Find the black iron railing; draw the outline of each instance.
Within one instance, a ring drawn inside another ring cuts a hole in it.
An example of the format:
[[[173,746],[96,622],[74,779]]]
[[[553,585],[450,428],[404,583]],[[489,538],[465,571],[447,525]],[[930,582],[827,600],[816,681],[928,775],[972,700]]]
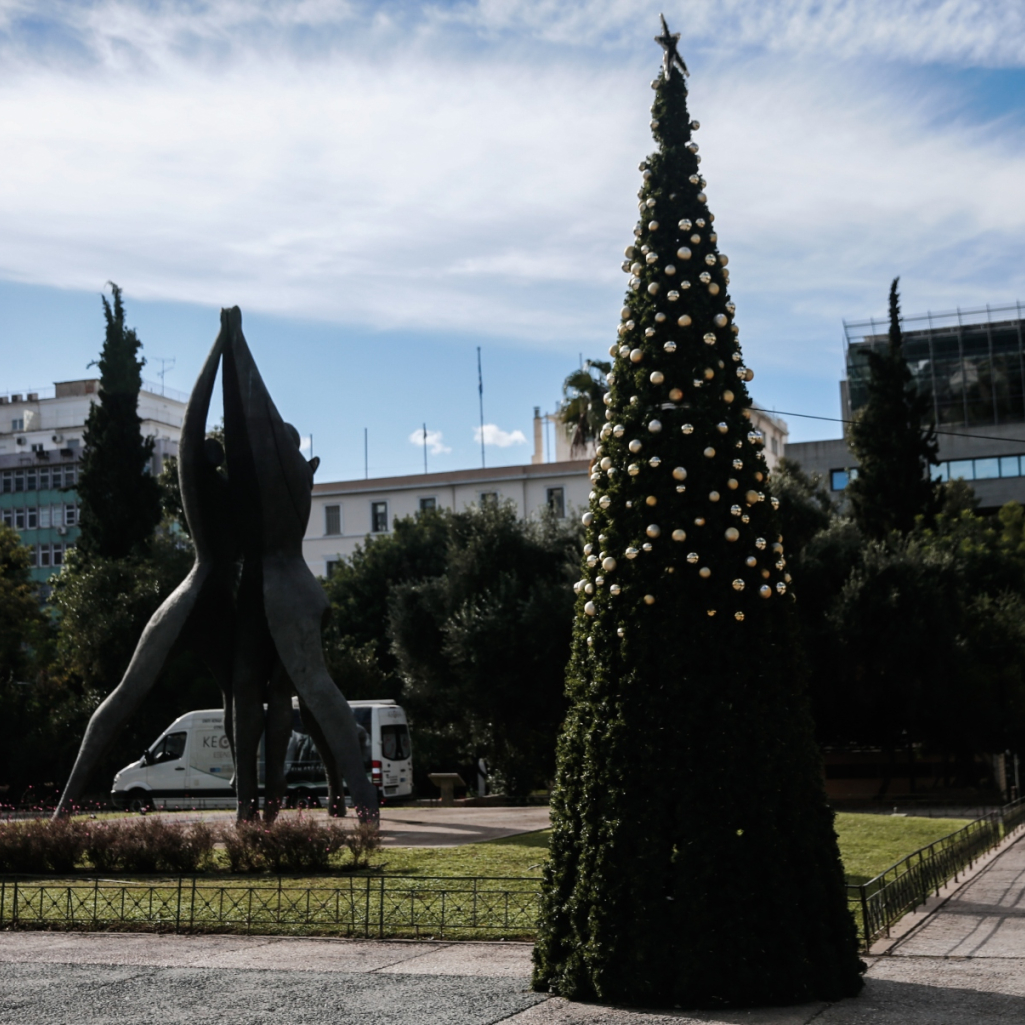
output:
[[[859,923],[859,930],[864,948],[868,949],[874,941],[884,935],[889,936],[892,925],[906,913],[923,904],[932,895],[937,895],[946,883],[957,880],[979,857],[999,844],[1003,839],[1025,824],[1025,798],[1020,798],[995,812],[976,820],[959,830],[910,854],[867,882],[847,885],[848,902]]]
[[[536,930],[539,881],[535,878],[355,876],[335,885],[297,886],[287,880],[256,884],[204,881],[193,877],[147,882],[93,879],[69,882],[9,879],[0,881],[0,927],[103,928],[159,929],[169,931],[203,931],[317,933],[352,936],[532,936]]]

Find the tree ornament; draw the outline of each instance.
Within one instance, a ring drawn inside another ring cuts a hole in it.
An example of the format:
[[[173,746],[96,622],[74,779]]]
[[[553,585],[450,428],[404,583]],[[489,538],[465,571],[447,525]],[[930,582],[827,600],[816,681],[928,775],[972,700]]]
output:
[[[768,585],[764,584],[759,587],[759,596],[766,599],[771,597],[772,593],[772,588]]]
[[[729,261],[728,256],[724,254],[720,254],[719,261],[721,266],[726,267]]]
[[[706,566],[700,568],[698,572],[700,577],[704,579],[710,578],[711,574],[711,569]]]
[[[654,538],[659,537],[661,532],[660,527],[656,524],[651,524],[647,526],[646,531],[647,536]]]
[[[618,584],[612,584],[609,589],[611,595],[615,596],[621,594],[621,586]]]
[[[589,635],[586,639],[586,643],[588,647],[593,647],[593,636]]]
[[[723,391],[723,401],[728,404],[730,404],[734,401],[735,397],[734,393],[728,389]]]
[[[695,526],[702,527],[704,526],[706,522],[704,518],[699,516],[694,519]]]
[[[661,312],[655,314],[655,322],[661,324],[666,320],[666,315]]]
[[[704,449],[703,454],[706,458],[714,458],[716,454],[716,451],[713,447],[709,446]]]
[[[614,557],[608,556],[602,560],[602,567],[606,572],[610,572],[616,569],[617,565],[617,561]]]
[[[731,515],[739,517],[742,513],[742,508],[738,505],[732,505],[730,509]]]
[[[717,340],[715,334],[711,332],[707,332],[703,337],[705,344],[710,346],[715,344]]]
[[[645,337],[649,338],[654,336],[655,332],[655,328],[649,326],[644,330]]]
[[[584,611],[586,615],[590,616],[594,616],[597,612],[597,608],[593,601],[587,601],[584,606]]]
[[[669,397],[672,401],[677,402],[683,399],[683,393],[681,389],[677,388],[673,388],[669,393]]]
[[[677,251],[676,255],[680,259],[685,261],[691,259],[692,253],[690,249],[686,247],[680,247]]]
[[[722,434],[728,433],[729,429],[728,424],[724,422],[720,422],[717,426],[717,430]]]
[[[639,474],[640,470],[639,464],[635,463],[631,463],[628,467],[627,471],[630,476],[635,476]]]
[[[648,462],[649,466],[653,468],[657,468],[661,463],[661,458],[656,455],[650,458]]]
[[[711,295],[717,295],[720,290],[719,284],[713,282],[708,285],[708,290]]]
[[[738,621],[744,621],[745,617],[744,612],[738,610],[734,614],[734,618]],[[738,835],[742,834],[744,830],[738,830]]]
[[[691,316],[687,314],[684,314],[679,317],[677,322],[680,327],[686,327],[692,325],[692,320]]]
[[[699,276],[699,280],[703,283],[707,284],[711,279],[710,273],[706,271],[707,272],[702,272]]]
[[[645,256],[645,260],[647,264],[654,264],[658,258],[657,254],[653,251],[649,251]],[[654,201],[652,200],[648,200],[648,205],[653,207]]]
[[[635,348],[629,352],[629,357],[631,361],[635,363],[640,362],[643,358],[643,352],[640,348]]]
[[[675,302],[679,300],[679,292],[675,290],[671,290],[671,291],[667,293],[667,300],[671,302]]]
[[[650,122],[650,127],[654,132],[659,126],[659,121],[656,119],[652,119]]]
[[[734,478],[728,478],[727,485],[730,490],[736,490],[739,486],[739,482]]]
[[[661,431],[662,427],[661,423],[658,419],[654,419],[649,422],[648,427],[649,432],[653,433],[657,433]]]
[[[610,356],[614,357],[618,351],[618,345],[614,344],[610,346],[608,351]]]
[[[635,559],[638,554],[638,549],[632,547],[628,547],[625,551],[625,556],[629,559]]]
[[[628,448],[630,452],[635,454],[643,449],[642,442],[637,439],[634,439],[629,442]]]
[[[709,500],[712,502],[718,502],[721,497],[719,492],[713,490],[709,494]]]
[[[672,276],[676,274],[676,269],[675,265],[669,264],[664,269],[664,273],[669,276]]]
[[[663,347],[664,351],[671,354],[676,351],[677,345],[675,341],[670,340],[665,343]]]
[[[594,519],[594,514],[588,511],[583,514],[581,518],[581,521],[584,526],[587,527],[591,525]]]
[[[715,316],[713,321],[717,327],[723,327],[727,325],[728,321],[725,315],[720,313]]]
[[[778,510],[780,506],[780,501],[777,497],[773,496],[771,499],[771,504],[774,510]]]
[[[579,580],[573,584],[573,589],[575,593],[579,594],[583,589],[587,581]]]
[[[672,541],[681,542],[685,541],[687,536],[685,531],[681,528],[673,529],[672,536]]]
[[[649,294],[653,295],[657,294],[660,288],[659,284],[656,282],[652,282],[647,286],[647,290]]]
[[[745,494],[745,500],[748,505],[753,505],[759,501],[758,493],[753,490],[748,490]]]
[[[742,578],[733,579],[732,586],[735,591],[743,591],[745,586],[745,582]]]
[[[680,289],[685,291],[690,289],[691,285],[690,281],[686,280],[682,280],[680,283]]]
[[[738,529],[733,527],[726,528],[725,535],[724,535],[727,541],[734,542],[738,540],[740,535]]]
[[[685,435],[689,435],[693,433],[694,429],[693,424],[686,423],[681,426],[681,432]]]
[[[653,506],[657,504],[657,497],[653,495],[650,495],[646,497],[645,501],[648,506]]]
[[[648,605],[652,605],[656,602],[655,596],[647,593],[644,597],[644,602]]]
[[[612,430],[613,435],[617,438],[622,437],[626,429],[624,425],[620,424],[616,424]]]
[[[650,374],[649,379],[652,384],[659,385],[664,382],[664,374],[660,371],[654,371]]]
[[[716,262],[715,255],[710,253],[705,256],[705,263],[710,266],[714,266]]]
[[[683,493],[687,490],[685,485],[677,485],[675,489],[677,493]]]
[[[685,468],[679,466],[673,469],[672,474],[673,478],[679,481],[684,481],[687,477],[687,472]]]
[[[603,509],[607,509],[611,503],[611,498],[607,495],[603,495],[598,501],[599,506]]]
[[[654,232],[659,228],[659,222],[656,220],[652,220],[648,222],[648,230]]]

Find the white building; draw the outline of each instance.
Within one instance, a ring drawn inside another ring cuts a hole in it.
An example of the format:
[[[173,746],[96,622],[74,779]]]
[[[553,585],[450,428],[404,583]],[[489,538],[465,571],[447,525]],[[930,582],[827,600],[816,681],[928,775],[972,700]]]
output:
[[[37,453],[61,450],[79,451],[82,446],[83,430],[92,405],[99,401],[99,379],[56,382],[50,395],[37,392],[0,394],[0,456],[13,455],[33,457]],[[137,400],[142,436],[155,439],[153,473],[159,473],[165,457],[176,454],[187,398],[184,394],[145,382]]]
[[[512,501],[520,517],[537,516],[548,507],[561,516],[569,516],[587,507],[591,485],[588,471],[594,448],[593,443],[582,453],[570,448],[571,433],[550,414],[542,415],[536,406],[534,416],[534,452],[531,464],[385,478],[314,484],[311,516],[303,544],[305,560],[314,574],[326,577],[338,561],[349,556],[368,535],[389,533],[396,518],[408,517],[426,509],[463,510],[474,505]],[[765,436],[765,457],[771,470],[784,454],[788,428],[783,420],[751,410],[751,424]],[[545,432],[550,425],[554,438],[555,461],[545,462]]]

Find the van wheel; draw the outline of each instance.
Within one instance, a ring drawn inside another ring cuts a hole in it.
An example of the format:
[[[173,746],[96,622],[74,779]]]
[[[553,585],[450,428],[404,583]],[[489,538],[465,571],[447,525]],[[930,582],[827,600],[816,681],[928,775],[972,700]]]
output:
[[[133,789],[128,792],[126,803],[128,810],[139,813],[152,810],[153,804],[151,799],[148,793],[141,789]]]
[[[320,807],[320,803],[318,797],[310,790],[306,788],[301,788],[296,791],[294,799],[294,807],[302,809],[316,809]]]

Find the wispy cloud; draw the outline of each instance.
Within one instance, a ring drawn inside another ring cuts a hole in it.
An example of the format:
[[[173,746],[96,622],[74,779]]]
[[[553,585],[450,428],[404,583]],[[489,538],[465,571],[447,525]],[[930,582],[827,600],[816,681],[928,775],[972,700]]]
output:
[[[360,325],[502,336],[520,344],[604,351],[624,282],[615,270],[635,217],[636,162],[652,147],[646,127],[658,5],[646,0],[519,0],[381,5],[368,0],[218,3],[0,0],[0,277],[91,290],[113,277],[135,296],[223,304]],[[998,121],[973,123],[954,87],[933,69],[1025,67],[1025,6],[1008,0],[822,0],[726,0],[710,5],[678,0],[665,5],[670,24],[685,32],[693,111],[705,126],[700,137],[721,243],[729,254],[744,340],[762,361],[781,367],[822,365],[822,325],[881,306],[889,277],[904,274],[907,309],[1010,299],[1025,292],[1025,146]]]
[[[426,431],[422,428],[412,432],[409,436],[409,442],[421,448],[426,444],[431,455],[451,453],[452,449],[443,443],[443,435],[441,431],[430,430]]]
[[[484,445],[503,448],[526,443],[526,438],[523,432],[519,430],[514,430],[510,432],[502,430],[496,424],[484,424],[483,427],[474,427],[474,439],[479,445],[483,433]]]

